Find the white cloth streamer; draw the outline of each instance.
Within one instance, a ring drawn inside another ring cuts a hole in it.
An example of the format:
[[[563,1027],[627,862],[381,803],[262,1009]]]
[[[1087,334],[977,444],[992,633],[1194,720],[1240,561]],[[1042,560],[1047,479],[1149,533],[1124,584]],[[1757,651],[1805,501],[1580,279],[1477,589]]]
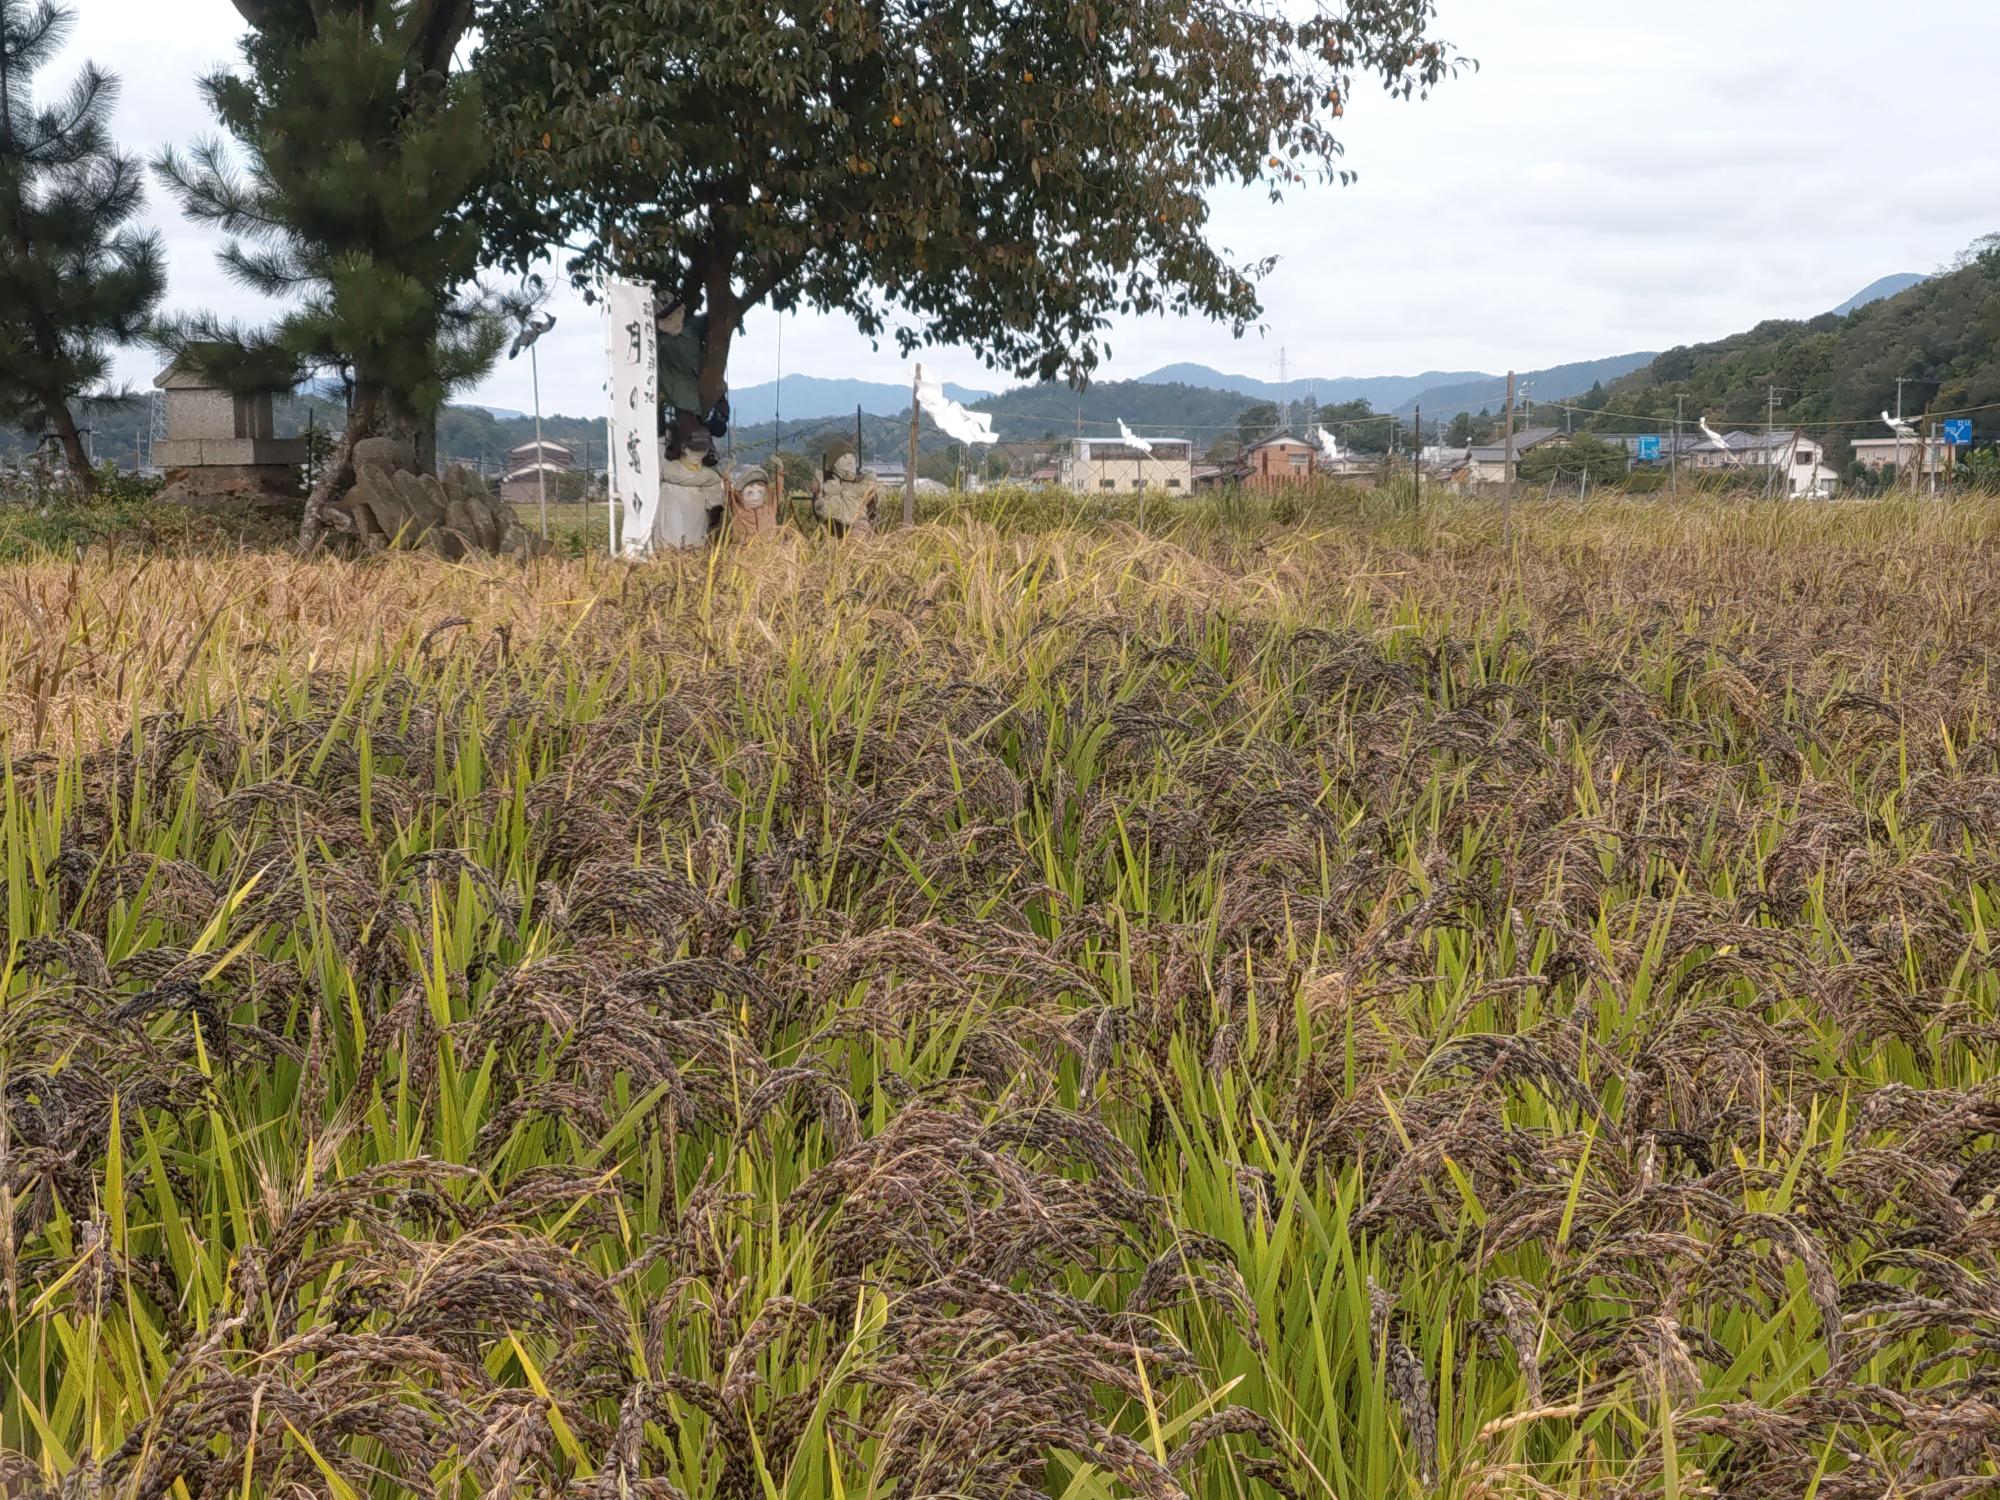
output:
[[[971,445],[992,445],[998,441],[990,414],[973,412],[947,396],[939,383],[925,375],[920,364],[916,367],[915,383],[918,405],[945,435],[955,441]]]
[[[1121,418],[1118,423],[1121,442],[1143,454],[1150,455],[1154,450],[1151,442],[1133,433]]]

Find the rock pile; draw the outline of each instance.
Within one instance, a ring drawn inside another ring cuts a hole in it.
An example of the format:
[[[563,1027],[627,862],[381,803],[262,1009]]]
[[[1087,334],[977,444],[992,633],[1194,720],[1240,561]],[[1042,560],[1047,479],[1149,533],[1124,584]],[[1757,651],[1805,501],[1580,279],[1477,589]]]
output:
[[[418,472],[414,453],[408,445],[392,438],[367,438],[355,445],[353,485],[335,505],[345,518],[344,530],[366,551],[380,551],[391,547],[422,548],[452,559],[478,554],[527,556],[546,551],[548,544],[522,527],[510,507],[499,502],[479,475],[465,467],[453,467],[441,477]]]

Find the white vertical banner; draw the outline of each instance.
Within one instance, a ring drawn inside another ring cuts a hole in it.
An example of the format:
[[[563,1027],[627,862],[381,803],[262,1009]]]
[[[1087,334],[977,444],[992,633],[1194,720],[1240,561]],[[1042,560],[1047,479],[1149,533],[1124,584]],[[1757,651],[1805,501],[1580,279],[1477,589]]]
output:
[[[622,527],[622,556],[643,557],[649,552],[660,495],[660,437],[658,403],[658,360],[655,294],[651,286],[613,278],[607,288],[611,412],[609,492]]]

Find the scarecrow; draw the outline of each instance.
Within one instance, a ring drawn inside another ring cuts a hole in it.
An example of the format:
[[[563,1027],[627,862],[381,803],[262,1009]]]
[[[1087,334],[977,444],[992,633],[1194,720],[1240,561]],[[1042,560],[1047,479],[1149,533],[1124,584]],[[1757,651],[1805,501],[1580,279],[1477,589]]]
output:
[[[815,481],[813,501],[815,513],[826,523],[834,536],[841,537],[853,531],[865,534],[874,530],[879,506],[879,486],[872,477],[861,475],[855,454],[843,453],[836,462],[831,473]]]
[[[758,465],[737,465],[726,474],[728,530],[732,540],[740,542],[775,532],[780,524],[776,500],[765,469]]]
[[[660,485],[660,502],[654,521],[650,550],[656,553],[702,544],[719,520],[727,500],[724,478],[714,464],[713,442],[706,430],[697,429],[682,436],[679,454],[664,464]]]

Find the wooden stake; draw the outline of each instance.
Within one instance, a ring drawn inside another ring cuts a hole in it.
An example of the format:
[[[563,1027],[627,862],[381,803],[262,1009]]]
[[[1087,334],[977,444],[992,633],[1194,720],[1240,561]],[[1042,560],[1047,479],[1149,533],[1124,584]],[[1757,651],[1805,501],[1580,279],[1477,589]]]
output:
[[[1676,410],[1672,438],[1672,448],[1670,452],[1670,494],[1678,497],[1678,459],[1683,421],[1682,406],[1684,395],[1676,395]]]
[[[921,380],[921,364],[915,367],[913,374],[912,399],[902,517],[903,525],[908,528],[914,524],[916,475],[918,458],[919,416],[918,387]]]
[[[1515,480],[1514,431],[1515,373],[1510,369],[1507,379],[1507,396],[1505,422],[1502,511],[1503,515],[1503,540],[1511,549],[1512,541],[1511,517]]]
[[[1412,511],[1420,510],[1421,498],[1421,451],[1422,447],[1421,406],[1414,408],[1412,460],[1413,492]]]

